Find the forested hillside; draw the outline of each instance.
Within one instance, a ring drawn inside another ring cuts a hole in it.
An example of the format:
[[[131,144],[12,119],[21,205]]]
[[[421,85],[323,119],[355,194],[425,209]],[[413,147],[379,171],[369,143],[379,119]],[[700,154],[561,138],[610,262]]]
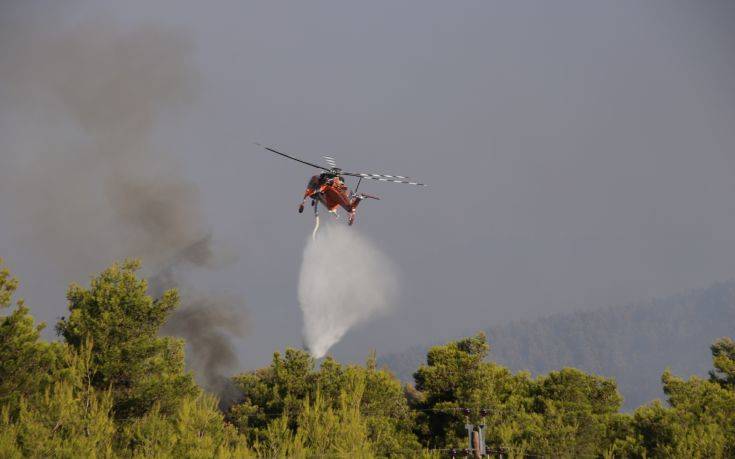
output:
[[[708,369],[707,346],[717,338],[731,335],[735,329],[735,282],[716,283],[708,288],[643,304],[613,307],[597,310],[554,315],[536,320],[513,322],[491,326],[486,331],[491,346],[490,359],[514,370],[529,370],[536,375],[567,366],[615,378],[624,399],[624,409],[629,410],[649,400],[664,397],[661,388],[661,374],[667,367],[679,375],[705,375]],[[424,361],[428,346],[418,346],[401,353],[385,355],[378,359],[379,365],[387,365],[402,381],[411,381],[413,372]]]

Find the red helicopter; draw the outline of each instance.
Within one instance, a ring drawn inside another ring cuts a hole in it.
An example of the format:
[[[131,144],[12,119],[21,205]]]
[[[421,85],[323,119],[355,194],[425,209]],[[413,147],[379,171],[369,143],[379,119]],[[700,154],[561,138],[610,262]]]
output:
[[[279,155],[322,170],[321,174],[312,176],[308,183],[301,203],[298,208],[299,213],[303,212],[306,200],[310,198],[318,226],[318,204],[320,203],[326,207],[328,211],[337,215],[337,208],[341,207],[348,213],[348,224],[353,225],[355,218],[356,210],[361,201],[367,198],[379,200],[378,197],[358,192],[362,179],[367,179],[388,182],[400,183],[418,186],[427,186],[422,183],[408,181],[400,179],[409,179],[409,177],[397,175],[375,174],[346,172],[336,166],[334,158],[327,156],[322,156],[329,167],[323,166],[302,160],[269,147],[262,146],[267,150]],[[344,182],[343,176],[357,177],[358,181],[354,190],[350,190]]]

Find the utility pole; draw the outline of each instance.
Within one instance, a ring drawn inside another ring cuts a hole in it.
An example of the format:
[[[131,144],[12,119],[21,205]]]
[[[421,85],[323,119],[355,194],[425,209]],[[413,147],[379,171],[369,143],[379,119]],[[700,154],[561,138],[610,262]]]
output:
[[[485,457],[487,453],[485,441],[485,430],[486,426],[485,422],[485,418],[488,412],[486,409],[481,409],[480,414],[482,417],[482,424],[476,425],[470,423],[469,417],[473,411],[468,408],[460,408],[461,412],[465,415],[465,428],[468,434],[468,448],[464,450],[466,456],[472,455],[477,459]],[[455,457],[456,450],[452,450],[452,457]]]
[[[487,454],[486,447],[485,437],[486,423],[486,417],[488,413],[488,410],[483,408],[484,409],[480,409],[480,414],[482,419],[482,423],[478,427],[478,436],[479,448],[481,456],[485,456]]]

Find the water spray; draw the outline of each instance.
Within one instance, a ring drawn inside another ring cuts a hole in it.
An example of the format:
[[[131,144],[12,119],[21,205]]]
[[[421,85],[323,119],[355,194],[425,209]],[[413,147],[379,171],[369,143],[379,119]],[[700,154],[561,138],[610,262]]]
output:
[[[316,235],[320,225],[320,220],[318,215],[316,215],[315,218],[315,226],[312,233],[312,240],[315,241],[316,239]]]
[[[333,223],[327,223],[317,235],[316,230],[319,226],[318,222],[304,250],[298,290],[299,303],[304,317],[304,341],[314,358],[323,357],[352,327],[388,313],[395,306],[398,287],[397,274],[393,262],[372,243],[353,228]]]

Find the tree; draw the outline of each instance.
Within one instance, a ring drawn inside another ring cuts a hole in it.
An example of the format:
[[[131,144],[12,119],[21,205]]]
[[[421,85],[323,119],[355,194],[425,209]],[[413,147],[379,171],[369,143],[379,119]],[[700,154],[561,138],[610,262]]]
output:
[[[587,374],[574,368],[566,368],[538,378],[532,392],[534,403],[533,411],[542,415],[544,430],[534,448],[535,453],[574,457],[593,456],[599,454],[610,446],[606,433],[613,416],[621,407],[622,399],[613,380],[594,375]]]
[[[731,385],[732,339],[723,338],[716,341],[711,347],[714,369],[710,374],[709,380],[694,376],[686,380],[676,377],[667,369],[662,376],[663,389],[668,398],[669,408],[657,401],[649,405],[638,408],[635,412],[630,425],[631,429],[625,440],[617,442],[626,456],[643,457],[735,457],[735,388]]]
[[[62,348],[57,344],[44,343],[39,340],[41,330],[44,328],[44,324],[34,325],[34,321],[23,301],[19,300],[11,313],[7,316],[0,318],[0,407],[6,405],[17,409],[20,398],[41,392],[53,382],[53,374],[57,369]],[[2,258],[0,261],[0,309],[9,307],[19,282],[11,276],[7,268],[3,268]]]
[[[186,397],[172,415],[164,415],[157,404],[143,417],[126,426],[121,434],[118,450],[137,458],[164,457],[209,458],[214,457],[222,459],[252,457],[253,453],[247,448],[245,438],[237,433],[236,429],[225,421],[222,414],[218,409],[216,400],[212,395],[201,394],[194,398]]]
[[[735,340],[726,336],[715,341],[710,348],[712,353],[714,370],[710,371],[710,380],[719,384],[724,388],[735,390]]]
[[[317,371],[314,366],[314,360],[303,350],[287,349],[284,356],[276,352],[269,367],[246,373],[233,378],[243,394],[243,402],[233,406],[228,416],[264,454],[275,456],[296,456],[298,451],[323,452],[325,447],[332,453],[343,451],[344,435],[361,437],[358,443],[370,446],[370,450],[382,457],[388,457],[407,449],[415,451],[421,447],[413,433],[413,415],[410,410],[400,382],[389,371],[376,369],[374,355],[368,358],[366,366],[353,365],[343,366],[331,357],[326,357]],[[282,445],[292,445],[284,451]],[[359,413],[354,413],[355,402]]]
[[[617,423],[615,429],[622,429],[621,420],[615,417],[622,401],[614,381],[570,368],[566,368],[532,380],[528,373],[522,372],[514,375],[506,368],[485,360],[490,348],[483,333],[431,349],[427,355],[427,363],[421,366],[414,375],[416,388],[421,393],[412,397],[417,400],[414,406],[417,410],[417,433],[427,447],[459,447],[467,445],[466,423],[487,425],[486,438],[488,444],[510,448],[510,453],[521,456],[528,454],[559,456],[579,456],[600,455],[614,444],[615,435],[610,432],[612,423]],[[470,409],[468,414],[461,409]]]
[[[735,342],[730,338],[720,338],[711,347],[714,370],[710,371],[710,381],[694,376],[685,381],[672,375],[668,370],[662,375],[664,391],[676,415],[676,419],[684,435],[679,435],[675,440],[673,446],[680,449],[685,447],[688,449],[678,452],[689,453],[691,449],[706,457],[735,456],[735,384],[735,364]]]
[[[20,398],[17,416],[10,417],[10,406],[3,407],[0,419],[0,452],[9,452],[9,457],[57,457],[61,458],[84,457],[111,457],[113,453],[113,440],[115,432],[115,425],[111,415],[112,399],[109,391],[98,391],[91,385],[91,377],[93,373],[93,359],[90,345],[84,344],[78,350],[64,346],[63,362],[65,367],[58,374],[58,380],[41,392],[25,395]]]
[[[355,365],[349,366],[346,371],[347,379],[364,379],[364,388],[360,404],[360,411],[365,419],[367,430],[367,435],[373,447],[375,454],[382,457],[402,456],[406,450],[405,455],[415,455],[421,446],[413,431],[415,423],[415,414],[410,410],[404,389],[395,376],[385,369],[377,369],[375,352],[371,352],[367,359],[364,367]]]
[[[262,440],[268,426],[274,415],[287,414],[290,421],[290,428],[295,428],[294,418],[298,415],[303,407],[303,400],[314,393],[316,388],[316,375],[314,371],[314,360],[308,353],[302,350],[287,348],[283,357],[279,352],[274,353],[271,366],[242,374],[232,378],[242,394],[242,402],[231,407],[228,417],[242,432],[247,432],[251,441]]]
[[[155,405],[165,415],[174,414],[184,398],[196,396],[199,391],[191,375],[184,372],[183,340],[166,337],[158,337],[158,332],[167,317],[178,304],[178,296],[175,290],[166,291],[160,299],[154,300],[147,294],[147,281],[135,277],[140,265],[138,261],[127,261],[121,264],[114,264],[92,280],[88,289],[72,284],[67,293],[70,315],[57,323],[57,331],[70,346],[79,349],[86,341],[91,342],[95,370],[92,376],[92,384],[99,389],[112,391],[114,416],[121,421],[143,416]]]
[[[483,332],[474,336],[440,346],[432,347],[427,354],[427,363],[414,372],[415,387],[421,394],[415,407],[420,412],[417,416],[417,434],[428,447],[453,447],[466,444],[464,425],[468,420],[479,424],[482,420],[479,413],[481,409],[490,409],[487,423],[497,430],[489,432],[490,436],[500,437],[501,420],[512,422],[505,414],[513,409],[513,419],[525,421],[527,411],[530,382],[527,374],[512,375],[507,369],[493,363],[484,362],[490,348]],[[465,417],[460,408],[471,408],[471,415]],[[503,435],[510,436],[510,432],[506,430]]]
[[[47,344],[39,339],[40,330],[21,301],[0,322],[0,457],[212,457],[231,458],[255,455],[271,457],[351,456],[366,457],[429,457],[425,448],[466,447],[465,422],[487,424],[486,440],[492,446],[503,446],[511,457],[735,457],[735,341],[721,337],[711,345],[713,368],[708,379],[695,376],[685,380],[665,371],[661,378],[668,404],[657,401],[637,409],[632,415],[619,412],[622,400],[613,380],[568,367],[533,378],[526,372],[516,373],[487,360],[490,348],[483,333],[429,349],[426,362],[415,371],[415,387],[402,385],[389,371],[377,368],[374,352],[363,365],[343,365],[328,356],[317,366],[307,351],[292,349],[274,355],[270,366],[234,377],[243,394],[242,402],[233,406],[226,417],[217,410],[215,398],[201,393],[183,367],[183,342],[157,336],[160,327],[178,303],[176,291],[168,291],[157,301],[148,296],[146,282],[136,277],[138,262],[127,262],[112,266],[93,279],[88,289],[72,284],[68,294],[70,315],[56,326],[66,343]],[[0,308],[10,308],[18,284],[6,268],[0,271]]]

